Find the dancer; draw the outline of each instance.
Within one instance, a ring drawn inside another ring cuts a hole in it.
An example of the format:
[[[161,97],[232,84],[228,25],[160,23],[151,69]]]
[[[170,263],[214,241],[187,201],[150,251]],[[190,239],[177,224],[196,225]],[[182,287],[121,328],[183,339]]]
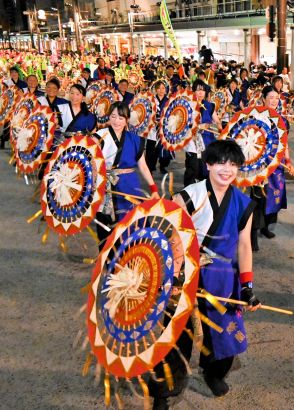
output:
[[[122,102],[116,102],[110,106],[109,115],[109,127],[100,130],[95,134],[99,141],[106,163],[106,167],[108,172],[107,191],[106,198],[103,205],[97,214],[96,219],[106,225],[112,227],[117,220],[121,220],[128,211],[133,208],[134,204],[127,198],[123,195],[115,195],[109,191],[116,191],[123,194],[142,196],[141,185],[137,169],[150,188],[152,198],[159,198],[157,187],[145,161],[144,150],[144,139],[127,130],[127,124],[130,117],[130,111],[128,105]],[[97,233],[100,241],[108,236],[109,232],[99,225],[97,225]]]
[[[287,208],[286,187],[284,171],[284,165],[286,165],[290,174],[294,176],[294,168],[291,161],[288,144],[287,144],[285,152],[285,157],[280,166],[276,169],[274,173],[269,176],[267,184],[263,188],[254,186],[251,191],[251,196],[258,205],[255,210],[254,213],[251,236],[252,246],[253,251],[257,252],[259,250],[258,239],[258,229],[266,238],[271,239],[275,237],[275,233],[269,230],[269,225],[273,224],[277,222],[277,217],[279,210]],[[264,105],[269,108],[276,110],[278,106],[280,98],[278,93],[273,86],[265,86],[262,92]],[[284,119],[286,127],[289,123]]]
[[[174,159],[174,153],[168,151],[163,148],[159,140],[158,131],[158,126],[162,111],[168,100],[166,85],[163,81],[160,80],[155,83],[155,90],[156,94],[155,96],[157,108],[156,117],[157,124],[151,131],[148,137],[146,145],[146,162],[151,173],[156,170],[157,161],[159,158],[160,170],[161,174],[166,174],[167,172],[166,168],[167,168],[171,160]]]
[[[186,151],[184,181],[184,186],[190,185],[190,184],[204,179],[208,176],[205,164],[201,158],[201,152],[197,152],[195,141],[190,141],[184,149]],[[207,129],[210,124],[215,123],[220,133],[222,126],[215,110],[215,104],[211,102],[207,101],[208,93],[207,86],[202,80],[196,80],[193,84],[192,90],[193,90],[198,101],[201,106],[200,112],[201,116],[200,124],[207,124]],[[203,138],[203,149],[216,139],[215,134],[205,129],[197,138]]]
[[[244,156],[239,146],[233,141],[213,141],[205,150],[204,157],[209,173],[209,179],[190,185],[174,197],[174,201],[189,213],[192,217],[197,234],[202,256],[207,261],[201,266],[199,286],[214,295],[242,300],[248,303],[247,310],[254,311],[261,305],[252,290],[253,275],[252,268],[252,255],[250,239],[250,233],[254,204],[252,200],[231,185],[236,177],[239,167],[244,161]],[[209,351],[208,355],[200,354],[200,366],[203,370],[204,380],[215,396],[220,397],[224,395],[230,390],[224,379],[230,369],[233,362],[234,356],[245,351],[247,347],[247,341],[241,307],[237,305],[224,304],[227,310],[222,316],[214,307],[204,299],[199,299],[199,311],[224,330],[220,333],[210,326],[203,324],[204,339],[203,344]],[[169,408],[167,398],[181,393],[185,386],[186,368],[174,348],[165,359],[168,363],[174,376],[174,390],[169,391],[166,382],[157,382],[151,379],[149,383],[150,394],[155,397],[153,410],[165,410]],[[191,358],[192,344],[183,333],[177,344],[187,361]],[[179,248],[175,237],[174,260],[180,258],[184,251]],[[162,362],[154,368],[158,379],[162,374]],[[174,274],[177,278],[180,271],[181,264],[176,264]]]
[[[83,101],[86,95],[86,90],[83,86],[79,84],[75,84],[70,88],[69,97],[70,100],[69,105],[70,110],[66,112],[66,118],[64,118],[64,123],[68,124],[65,130],[65,137],[68,137],[78,132],[82,133],[87,134],[91,132],[95,129],[97,121],[96,116],[87,109],[87,104]]]

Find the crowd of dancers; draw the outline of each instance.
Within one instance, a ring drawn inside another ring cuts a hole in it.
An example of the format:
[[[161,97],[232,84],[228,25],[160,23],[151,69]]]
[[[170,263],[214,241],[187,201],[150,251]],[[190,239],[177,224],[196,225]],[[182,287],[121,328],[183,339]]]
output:
[[[181,65],[177,60],[151,56],[139,58],[133,55],[118,56],[112,55],[105,56],[90,54],[82,56],[77,53],[64,54],[59,60],[52,56],[12,51],[2,51],[0,56],[1,82],[1,94],[11,87],[17,87],[23,97],[35,95],[40,105],[49,107],[55,115],[55,130],[53,150],[65,139],[77,134],[91,135],[100,147],[106,162],[108,191],[103,204],[96,216],[98,222],[97,231],[101,250],[110,231],[134,206],[126,196],[136,196],[141,186],[138,171],[149,187],[151,198],[160,199],[159,191],[153,177],[159,163],[159,172],[163,175],[167,173],[171,162],[175,157],[174,151],[167,150],[160,138],[160,121],[170,100],[185,90],[191,91],[200,109],[199,127],[195,136],[183,149],[185,153],[185,164],[183,189],[172,199],[192,216],[201,207],[197,218],[193,220],[201,250],[208,248],[217,255],[222,255],[222,259],[217,259],[202,266],[200,277],[201,287],[214,294],[232,297],[247,302],[250,310],[256,310],[260,305],[252,289],[253,276],[252,253],[259,250],[258,235],[262,234],[271,240],[275,235],[270,226],[277,221],[278,212],[287,207],[285,173],[294,174],[290,151],[287,143],[280,164],[264,183],[251,187],[245,194],[232,185],[240,166],[245,162],[245,156],[238,144],[232,141],[218,141],[218,136],[230,122],[235,114],[251,106],[267,107],[272,112],[280,114],[284,127],[288,134],[294,116],[289,76],[286,68],[277,76],[275,66],[250,64],[248,69],[232,60],[206,63],[186,57]],[[230,307],[224,317],[204,302],[199,304],[199,311],[228,331],[219,334],[207,325],[203,326],[205,346],[210,349],[211,355],[200,354],[200,364],[207,384],[215,396],[223,396],[230,390],[224,379],[232,364],[234,356],[245,350],[247,344],[243,320],[239,309]],[[177,343],[177,349],[173,349],[165,359],[174,373],[175,387],[172,391],[165,382],[150,380],[149,389],[154,398],[154,409],[168,409],[168,397],[177,395],[185,388],[186,366],[178,358],[179,350],[188,362],[191,355],[191,341],[184,332]],[[131,104],[137,94],[151,89],[156,102],[156,120],[145,139],[128,129],[128,124],[132,115]],[[93,100],[86,92],[95,86],[112,91],[117,98],[106,112],[93,109]],[[0,148],[5,147],[15,120],[13,113],[8,122],[4,120]],[[158,381],[164,376],[163,363],[154,368]],[[178,261],[179,269],[175,269],[174,288],[180,287],[179,277],[181,265]],[[38,172],[39,180],[43,178],[45,166],[41,165]],[[224,243],[214,239],[225,235],[230,239]],[[214,276],[216,268],[222,275],[216,282]],[[206,206],[201,206],[209,191],[210,196]],[[115,191],[125,195],[120,196],[112,195],[115,178]],[[187,326],[193,328],[191,317]]]

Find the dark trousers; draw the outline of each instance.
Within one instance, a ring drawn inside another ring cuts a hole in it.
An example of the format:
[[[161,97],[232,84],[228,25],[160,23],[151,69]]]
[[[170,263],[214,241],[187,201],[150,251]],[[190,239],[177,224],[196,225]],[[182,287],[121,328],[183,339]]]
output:
[[[151,173],[152,172],[156,170],[157,161],[159,161],[160,167],[160,169],[164,169],[164,168],[168,167],[171,158],[161,157],[160,152],[162,148],[160,143],[157,143],[157,141],[149,140],[147,140],[145,152],[145,157],[146,163]]]
[[[180,394],[186,386],[188,381],[187,374],[187,369],[185,364],[179,355],[179,354],[174,347],[165,358],[165,361],[169,366],[173,375],[174,389],[170,391],[165,380],[160,382],[158,382],[151,378],[148,383],[149,392],[152,397],[165,398],[172,396],[176,396]],[[182,354],[189,363],[192,351],[193,343],[189,335],[184,330],[178,340],[176,345],[180,350]],[[154,368],[157,380],[158,379],[164,378],[163,362],[159,362]],[[189,319],[185,327],[193,332],[193,329],[191,319]],[[165,315],[163,326],[167,326],[170,319]]]
[[[196,153],[192,153],[188,152],[186,154],[185,163],[184,184],[185,187],[196,182],[197,181],[201,181],[207,178],[208,176],[208,172],[205,164],[202,159],[198,158]]]
[[[98,248],[100,253],[102,249],[108,236],[110,235],[111,231],[108,231],[104,229],[101,225],[96,224],[96,230],[99,242]],[[100,222],[109,227],[112,227],[113,222],[111,216],[109,215],[104,214],[101,212],[97,212],[96,215],[96,219]]]

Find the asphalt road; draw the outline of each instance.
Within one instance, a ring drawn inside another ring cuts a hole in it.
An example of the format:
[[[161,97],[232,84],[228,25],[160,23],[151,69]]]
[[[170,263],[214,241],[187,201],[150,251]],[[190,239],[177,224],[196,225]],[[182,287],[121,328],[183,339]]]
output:
[[[85,316],[76,314],[87,299],[79,290],[89,281],[92,267],[82,263],[83,257],[96,257],[96,246],[87,232],[67,241],[68,253],[61,252],[57,236],[51,233],[46,244],[41,245],[41,236],[45,229],[45,224],[37,221],[28,226],[26,219],[39,210],[39,204],[31,201],[34,186],[27,186],[22,178],[17,178],[13,168],[8,164],[9,150],[1,150],[0,155],[0,271],[0,320],[1,324],[0,345],[1,349],[0,360],[0,408],[4,410],[32,409],[45,410],[82,410],[103,409],[103,382],[96,387],[93,382],[93,367],[89,377],[82,377],[81,372],[86,356],[79,343],[77,349],[73,349],[72,344],[80,328],[86,337]],[[197,352],[195,351],[191,363],[193,374],[182,401],[173,407],[179,410],[198,409],[294,409],[294,351],[293,342],[294,338],[293,317],[261,310],[254,314],[246,314],[249,348],[247,353],[240,356],[240,368],[230,373],[228,380],[231,390],[224,399],[214,399],[204,385],[197,368]],[[271,240],[260,238],[260,252],[254,254],[255,287],[257,295],[267,304],[294,310],[294,185],[292,180],[288,182],[288,210],[280,212],[278,224],[275,229],[276,237]],[[126,409],[143,409],[143,403],[128,390],[126,386],[122,386],[121,393]],[[175,175],[175,190],[180,189],[183,175],[183,156],[179,155],[171,167]],[[163,177],[155,172],[156,179],[159,184]],[[114,399],[110,408],[117,408]],[[291,142],[294,157],[293,136]]]

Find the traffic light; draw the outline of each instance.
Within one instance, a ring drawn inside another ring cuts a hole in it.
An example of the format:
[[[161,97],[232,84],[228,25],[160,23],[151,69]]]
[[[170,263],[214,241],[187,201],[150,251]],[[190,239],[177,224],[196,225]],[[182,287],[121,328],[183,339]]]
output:
[[[274,39],[276,35],[275,13],[275,7],[272,5],[271,5],[267,8],[266,13],[266,14],[268,21],[266,27],[266,31],[268,38],[269,36],[270,41],[274,41]]]

